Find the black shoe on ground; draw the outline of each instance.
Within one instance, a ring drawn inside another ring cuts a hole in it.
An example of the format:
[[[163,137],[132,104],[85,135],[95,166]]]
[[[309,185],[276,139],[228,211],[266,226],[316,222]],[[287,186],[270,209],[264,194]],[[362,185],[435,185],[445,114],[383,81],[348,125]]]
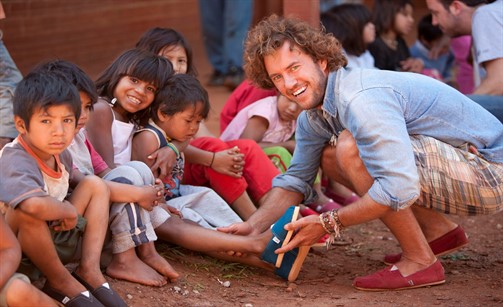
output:
[[[210,78],[207,84],[209,86],[223,86],[225,81],[226,75],[223,74],[219,71],[214,71],[210,77]]]
[[[242,69],[236,67],[232,67],[227,75],[225,79],[224,85],[232,91],[236,88],[243,82],[244,78],[244,73]]]

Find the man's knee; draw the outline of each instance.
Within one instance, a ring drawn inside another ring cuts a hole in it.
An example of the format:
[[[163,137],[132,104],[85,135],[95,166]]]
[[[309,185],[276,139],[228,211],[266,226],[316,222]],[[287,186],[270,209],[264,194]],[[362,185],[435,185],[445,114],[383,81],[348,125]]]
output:
[[[336,146],[327,145],[324,149],[322,153],[321,164],[323,166],[348,165],[348,163],[356,158],[359,158],[359,155],[355,140],[350,133],[345,129],[339,136],[337,140]]]

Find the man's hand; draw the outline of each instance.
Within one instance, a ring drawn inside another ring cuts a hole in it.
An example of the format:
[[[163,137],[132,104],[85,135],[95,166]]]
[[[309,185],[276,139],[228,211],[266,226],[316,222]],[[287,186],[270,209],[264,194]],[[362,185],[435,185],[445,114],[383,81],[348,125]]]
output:
[[[319,216],[311,215],[300,219],[294,222],[289,223],[285,225],[285,230],[297,230],[292,238],[288,244],[276,250],[275,253],[278,254],[287,252],[299,246],[310,246],[318,242],[320,238],[326,234],[326,232],[323,227],[320,223]]]
[[[215,157],[211,167],[214,170],[222,174],[230,176],[236,178],[241,178],[242,174],[245,163],[244,158],[244,154],[240,153],[239,149],[236,145],[235,147],[222,151],[215,153]]]

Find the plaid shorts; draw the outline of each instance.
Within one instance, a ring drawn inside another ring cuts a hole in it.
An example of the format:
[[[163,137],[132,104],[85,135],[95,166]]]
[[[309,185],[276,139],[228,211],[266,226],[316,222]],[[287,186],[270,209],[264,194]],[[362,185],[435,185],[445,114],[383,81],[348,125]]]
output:
[[[421,184],[421,194],[415,204],[423,207],[435,209],[444,213],[460,215],[472,215],[493,214],[501,211],[501,205],[503,201],[503,164],[487,161],[480,155],[473,154],[468,151],[468,144],[457,148],[433,138],[424,136],[414,135],[410,136]]]

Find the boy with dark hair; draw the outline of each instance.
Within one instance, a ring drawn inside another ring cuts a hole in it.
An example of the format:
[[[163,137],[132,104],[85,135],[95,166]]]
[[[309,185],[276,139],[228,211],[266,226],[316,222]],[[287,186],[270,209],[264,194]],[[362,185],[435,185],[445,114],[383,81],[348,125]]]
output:
[[[104,306],[93,294],[107,292],[101,297],[118,296],[110,288],[99,268],[100,256],[108,224],[108,208],[109,190],[102,180],[97,177],[88,176],[74,188],[71,195],[67,197],[69,186],[69,173],[73,167],[70,153],[65,150],[72,141],[79,116],[81,112],[81,104],[78,91],[66,78],[57,73],[41,70],[30,72],[19,84],[14,95],[14,122],[19,135],[13,142],[5,146],[0,155],[0,175],[3,181],[0,187],[0,200],[8,205],[6,216],[7,222],[19,240],[24,255],[19,270],[34,279],[39,278],[40,270],[47,280],[42,290],[60,303],[66,306]],[[80,238],[82,242],[82,256],[78,267],[72,275],[63,265],[73,259]],[[86,287],[94,289],[90,292]]]

